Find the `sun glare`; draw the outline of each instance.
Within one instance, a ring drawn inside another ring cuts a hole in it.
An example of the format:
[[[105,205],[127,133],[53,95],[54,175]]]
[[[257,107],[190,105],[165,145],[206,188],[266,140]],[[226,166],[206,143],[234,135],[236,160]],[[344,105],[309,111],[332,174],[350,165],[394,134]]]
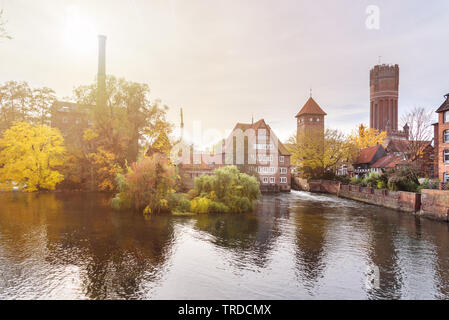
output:
[[[77,53],[81,54],[94,52],[96,49],[96,44],[97,34],[95,26],[89,18],[81,13],[78,7],[74,6],[67,7],[66,14],[65,22],[64,37],[65,41],[69,47]]]

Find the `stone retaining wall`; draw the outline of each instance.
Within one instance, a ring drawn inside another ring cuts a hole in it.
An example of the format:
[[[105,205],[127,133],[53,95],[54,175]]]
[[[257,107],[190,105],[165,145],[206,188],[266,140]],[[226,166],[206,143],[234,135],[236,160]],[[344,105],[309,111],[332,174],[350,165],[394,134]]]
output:
[[[425,189],[421,191],[422,195],[421,200],[422,205],[421,206],[421,210],[420,214],[436,218],[440,220],[444,220],[449,221],[449,190],[433,190]]]
[[[313,192],[320,192],[334,194],[338,196],[350,199],[412,213],[434,219],[449,221],[449,191],[445,190],[431,190],[425,189],[421,191],[421,194],[408,192],[399,191],[395,192],[384,189],[380,190],[367,187],[363,187],[355,185],[343,185],[339,182],[326,180],[306,180],[295,177],[295,183],[302,190]]]

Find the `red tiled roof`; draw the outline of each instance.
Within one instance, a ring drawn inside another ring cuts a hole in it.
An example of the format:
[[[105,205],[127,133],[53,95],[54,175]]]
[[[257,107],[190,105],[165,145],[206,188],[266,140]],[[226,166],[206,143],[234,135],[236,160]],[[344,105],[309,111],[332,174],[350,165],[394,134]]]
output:
[[[409,141],[407,140],[391,140],[388,144],[387,148],[391,151],[394,152],[407,152],[407,151],[409,147]]]
[[[356,161],[355,164],[361,164],[370,163],[377,152],[382,146],[381,145],[377,145],[375,146],[369,147],[361,150],[359,156]]]
[[[379,159],[372,165],[370,166],[373,168],[392,168],[399,164],[403,162],[401,157],[400,156],[388,155],[389,156],[385,156]]]
[[[241,123],[237,123],[234,128],[234,130],[239,129],[243,130],[244,131],[248,129],[254,129],[255,131],[259,129],[263,124],[265,124],[267,132],[270,131],[274,134],[275,133],[271,131],[271,129],[269,125],[265,123],[264,119],[261,119],[256,122],[252,124]],[[291,155],[289,151],[288,150],[278,138],[274,135],[274,138],[277,139],[278,143],[278,148],[281,156],[282,155],[287,155],[285,156]]]
[[[420,141],[400,140],[394,139],[389,142],[387,149],[392,152],[398,152],[405,153],[409,151],[409,147],[412,142],[423,147],[427,147],[427,145],[430,145],[432,141]]]
[[[298,113],[296,116],[297,117],[304,114],[323,115],[327,115],[316,102],[311,96],[306,103]]]

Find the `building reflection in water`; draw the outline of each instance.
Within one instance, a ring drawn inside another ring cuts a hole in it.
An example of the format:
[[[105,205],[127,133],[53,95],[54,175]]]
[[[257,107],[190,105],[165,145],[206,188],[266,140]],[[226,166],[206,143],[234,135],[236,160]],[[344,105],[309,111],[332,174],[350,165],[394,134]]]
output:
[[[315,205],[313,208],[309,207],[301,206],[294,209],[294,219],[296,227],[296,248],[295,252],[296,258],[296,275],[301,283],[310,295],[314,295],[314,291],[319,280],[323,275],[326,265],[325,259],[326,251],[326,236],[328,224],[328,220],[322,213],[324,208]]]

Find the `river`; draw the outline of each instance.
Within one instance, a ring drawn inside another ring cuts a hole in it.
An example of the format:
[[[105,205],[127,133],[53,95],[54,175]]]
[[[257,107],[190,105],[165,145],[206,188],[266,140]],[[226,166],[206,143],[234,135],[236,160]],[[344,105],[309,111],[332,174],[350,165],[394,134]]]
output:
[[[416,218],[407,214],[332,196],[293,191],[289,194],[263,195],[254,213],[242,215],[230,214],[177,217],[165,215],[148,217],[132,212],[115,212],[109,208],[110,195],[104,194],[52,193],[45,194],[0,193],[0,299],[449,299],[449,226],[445,223]]]

